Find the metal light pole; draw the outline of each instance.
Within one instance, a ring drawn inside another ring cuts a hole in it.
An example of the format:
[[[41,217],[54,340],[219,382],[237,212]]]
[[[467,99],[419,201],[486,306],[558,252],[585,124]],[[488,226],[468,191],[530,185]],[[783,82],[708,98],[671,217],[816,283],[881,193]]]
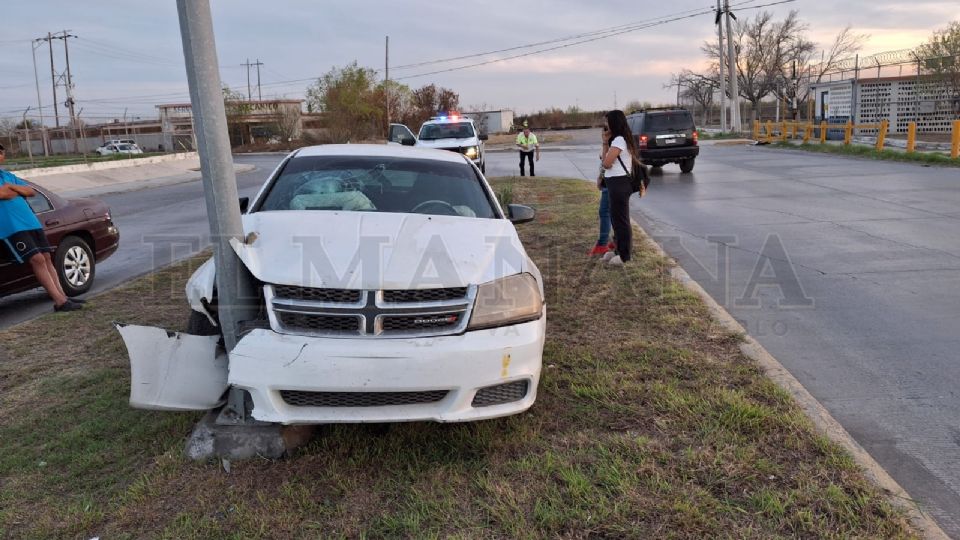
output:
[[[726,16],[727,42],[728,48],[728,71],[731,82],[730,86],[731,90],[731,112],[730,116],[731,128],[731,132],[739,133],[742,127],[740,115],[739,96],[739,87],[736,54],[733,37],[731,20],[732,16],[729,7],[729,0],[724,0],[724,9]]]
[[[243,230],[220,77],[209,0],[177,0],[177,5],[187,74],[198,143],[207,212],[216,263],[219,320],[227,351],[233,350],[237,342],[237,322],[255,317],[257,306],[249,306],[244,303],[256,297],[249,275],[230,246],[230,239],[244,241]],[[234,403],[232,394],[229,402]]]
[[[28,106],[23,114],[23,124],[25,132],[29,159],[32,166],[33,162],[32,143],[30,133],[30,128],[28,120],[27,115],[31,107]]]
[[[36,60],[37,39],[31,42],[32,52],[32,56],[38,105],[39,120],[40,126],[41,139],[44,155],[49,157],[49,151],[46,138],[43,114],[43,108],[41,98]]]
[[[727,129],[726,94],[726,88],[724,72],[723,33],[721,0],[717,0],[717,9],[716,24],[718,31],[719,40],[718,55],[719,77],[720,99],[720,131],[724,133]]]

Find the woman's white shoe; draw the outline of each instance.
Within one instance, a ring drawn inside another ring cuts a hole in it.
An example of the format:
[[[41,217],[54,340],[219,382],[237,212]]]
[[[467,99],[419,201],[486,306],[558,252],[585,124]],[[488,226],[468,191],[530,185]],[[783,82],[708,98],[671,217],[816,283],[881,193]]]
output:
[[[601,259],[604,262],[608,262],[614,258],[618,256],[617,255],[614,251],[609,251],[605,253],[604,253]]]
[[[624,266],[626,263],[622,260],[620,256],[616,256],[612,258],[607,262],[612,266]]]

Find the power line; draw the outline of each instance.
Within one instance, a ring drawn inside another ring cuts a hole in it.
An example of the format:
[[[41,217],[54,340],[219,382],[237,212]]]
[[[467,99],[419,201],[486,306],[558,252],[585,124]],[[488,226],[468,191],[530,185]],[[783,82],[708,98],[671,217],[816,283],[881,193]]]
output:
[[[698,9],[693,9],[679,12],[641,21],[610,27],[589,32],[549,40],[510,47],[506,48],[471,54],[409,64],[394,66],[394,69],[404,69],[473,58],[485,56],[557,43],[614,32],[644,25],[666,18],[696,12],[700,15],[702,10]]]
[[[553,51],[624,34],[643,29],[657,26],[680,20],[692,18],[713,13],[715,11],[711,8],[686,15],[663,19],[658,21],[642,25],[632,27],[612,33],[606,34],[598,37],[594,37],[543,49],[496,59],[450,68],[395,78],[395,80],[402,80],[455,71],[472,68]]]

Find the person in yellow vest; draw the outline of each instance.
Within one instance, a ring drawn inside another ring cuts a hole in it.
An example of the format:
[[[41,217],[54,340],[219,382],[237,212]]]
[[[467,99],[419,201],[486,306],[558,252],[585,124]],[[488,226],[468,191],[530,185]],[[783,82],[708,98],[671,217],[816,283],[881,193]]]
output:
[[[538,162],[540,155],[540,149],[538,140],[536,135],[532,134],[526,122],[525,121],[523,131],[517,136],[516,145],[519,149],[520,155],[520,176],[525,176],[525,167],[524,160],[529,160],[530,176],[535,176],[534,167],[534,153],[536,153],[536,159]]]

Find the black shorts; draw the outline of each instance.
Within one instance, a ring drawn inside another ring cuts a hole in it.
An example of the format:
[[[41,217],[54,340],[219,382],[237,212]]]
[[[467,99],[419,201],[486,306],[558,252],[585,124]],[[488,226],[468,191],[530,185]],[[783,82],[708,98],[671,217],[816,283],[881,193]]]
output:
[[[50,245],[42,228],[17,232],[3,240],[9,258],[18,263],[26,263],[30,257],[37,253],[49,253],[55,251]]]

